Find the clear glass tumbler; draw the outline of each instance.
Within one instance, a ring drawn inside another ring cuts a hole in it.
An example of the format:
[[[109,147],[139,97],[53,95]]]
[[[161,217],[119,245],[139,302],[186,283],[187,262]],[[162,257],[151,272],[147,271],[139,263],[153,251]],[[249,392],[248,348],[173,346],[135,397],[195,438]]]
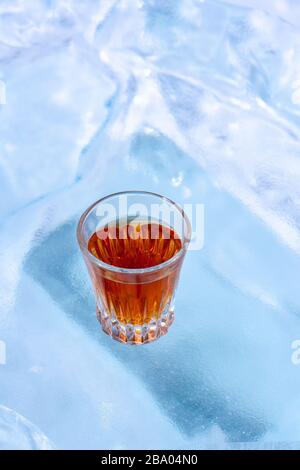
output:
[[[83,213],[78,224],[77,233],[78,241],[91,278],[96,296],[97,316],[104,331],[113,338],[124,343],[141,344],[152,341],[167,333],[169,326],[173,323],[174,311],[174,296],[183,260],[190,240],[191,228],[190,223],[185,213],[176,203],[165,197],[153,193],[138,191],[128,191],[111,195],[101,199],[93,204]]]

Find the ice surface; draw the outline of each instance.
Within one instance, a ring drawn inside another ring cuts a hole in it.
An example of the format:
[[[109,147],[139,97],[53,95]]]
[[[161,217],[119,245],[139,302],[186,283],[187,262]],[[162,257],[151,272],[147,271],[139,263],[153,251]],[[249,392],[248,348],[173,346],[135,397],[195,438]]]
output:
[[[0,340],[7,353],[0,360],[0,447],[8,448],[300,448],[300,369],[293,359],[293,342],[300,338],[300,301],[299,284],[300,262],[300,162],[300,65],[300,9],[297,0],[170,1],[148,0],[108,1],[42,0],[29,1],[5,0],[0,4],[0,79],[5,86],[5,100],[0,96],[0,262]],[[203,250],[188,253],[177,295],[176,320],[167,337],[138,349],[117,344],[101,333],[95,317],[94,299],[74,235],[79,215],[91,202],[110,192],[137,188],[166,194],[180,203],[192,202],[205,204],[205,242]]]
[[[47,438],[34,426],[23,417],[15,412],[3,406],[0,406],[0,450],[52,450],[53,447]]]

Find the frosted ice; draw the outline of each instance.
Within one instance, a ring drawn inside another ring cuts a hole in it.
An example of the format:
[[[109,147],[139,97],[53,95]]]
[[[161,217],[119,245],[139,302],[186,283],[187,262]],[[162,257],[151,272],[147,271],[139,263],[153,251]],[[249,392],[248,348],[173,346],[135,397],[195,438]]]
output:
[[[53,448],[49,440],[40,431],[21,415],[3,406],[0,406],[0,450],[52,450]]]
[[[0,98],[0,264],[0,339],[6,350],[5,362],[0,360],[1,399],[0,418],[0,445],[5,448],[299,448],[300,371],[292,345],[300,338],[299,256],[300,252],[299,200],[300,104],[300,4],[295,0],[266,1],[234,0],[230,2],[194,0],[178,1],[141,0],[113,1],[3,0],[0,6],[0,80],[5,89],[5,100]],[[188,253],[178,292],[175,324],[165,338],[142,348],[130,348],[117,344],[101,333],[95,317],[93,294],[74,236],[77,219],[88,204],[110,192],[136,188],[166,194],[180,203],[197,202],[205,204],[205,244],[202,251]]]

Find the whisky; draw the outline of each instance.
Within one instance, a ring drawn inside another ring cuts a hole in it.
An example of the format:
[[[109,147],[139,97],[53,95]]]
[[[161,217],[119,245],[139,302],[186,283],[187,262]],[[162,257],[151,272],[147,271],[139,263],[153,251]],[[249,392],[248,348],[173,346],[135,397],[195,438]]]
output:
[[[110,329],[116,326],[120,330],[117,335],[120,341],[127,342],[132,330],[133,337],[131,342],[135,343],[151,341],[151,323],[155,326],[152,333],[157,335],[157,322],[165,315],[169,316],[173,295],[175,290],[182,259],[175,260],[177,254],[182,248],[182,241],[175,231],[171,228],[156,222],[136,221],[128,223],[120,221],[98,229],[93,233],[88,242],[88,250],[93,256],[107,265],[107,270],[104,265],[98,266],[94,263],[87,263],[92,278],[97,299],[98,317],[105,331],[105,320]],[[111,274],[109,266],[113,266],[119,268],[119,272]],[[163,319],[160,323],[162,329],[164,325]],[[174,262],[166,263],[174,257]],[[157,266],[159,272],[155,271]],[[150,328],[145,326],[150,324]]]
[[[134,269],[143,269],[158,265],[172,258],[182,247],[182,243],[179,237],[174,230],[164,225],[157,223],[150,223],[139,221],[128,224],[124,222],[120,222],[116,224],[110,225],[98,230],[90,238],[88,245],[89,251],[97,258],[108,264],[121,268]]]
[[[167,197],[144,191],[134,191],[130,190],[108,195],[97,201],[87,208],[81,216],[77,228],[77,239],[95,291],[97,316],[102,328],[111,338],[127,344],[143,344],[153,341],[166,334],[174,319],[174,298],[181,268],[191,237],[191,224],[183,209]]]

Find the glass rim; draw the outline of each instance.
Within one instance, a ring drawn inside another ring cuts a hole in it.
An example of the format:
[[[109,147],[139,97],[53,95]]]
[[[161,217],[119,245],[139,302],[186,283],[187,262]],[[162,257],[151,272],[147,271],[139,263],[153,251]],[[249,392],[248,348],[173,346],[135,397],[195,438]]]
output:
[[[106,270],[117,273],[132,274],[143,274],[158,271],[175,263],[184,253],[188,244],[189,244],[191,235],[191,225],[189,219],[183,209],[176,203],[167,197],[153,192],[138,190],[129,190],[127,191],[120,191],[103,197],[93,203],[84,211],[79,220],[77,227],[77,240],[82,251],[91,262]],[[145,195],[157,197],[175,207],[181,215],[187,227],[187,234],[184,234],[184,238],[182,241],[182,245],[180,249],[176,254],[166,261],[157,265],[146,268],[125,268],[111,265],[95,257],[88,249],[87,244],[83,238],[83,227],[87,218],[95,207],[106,200],[116,196],[126,195],[129,194]]]

